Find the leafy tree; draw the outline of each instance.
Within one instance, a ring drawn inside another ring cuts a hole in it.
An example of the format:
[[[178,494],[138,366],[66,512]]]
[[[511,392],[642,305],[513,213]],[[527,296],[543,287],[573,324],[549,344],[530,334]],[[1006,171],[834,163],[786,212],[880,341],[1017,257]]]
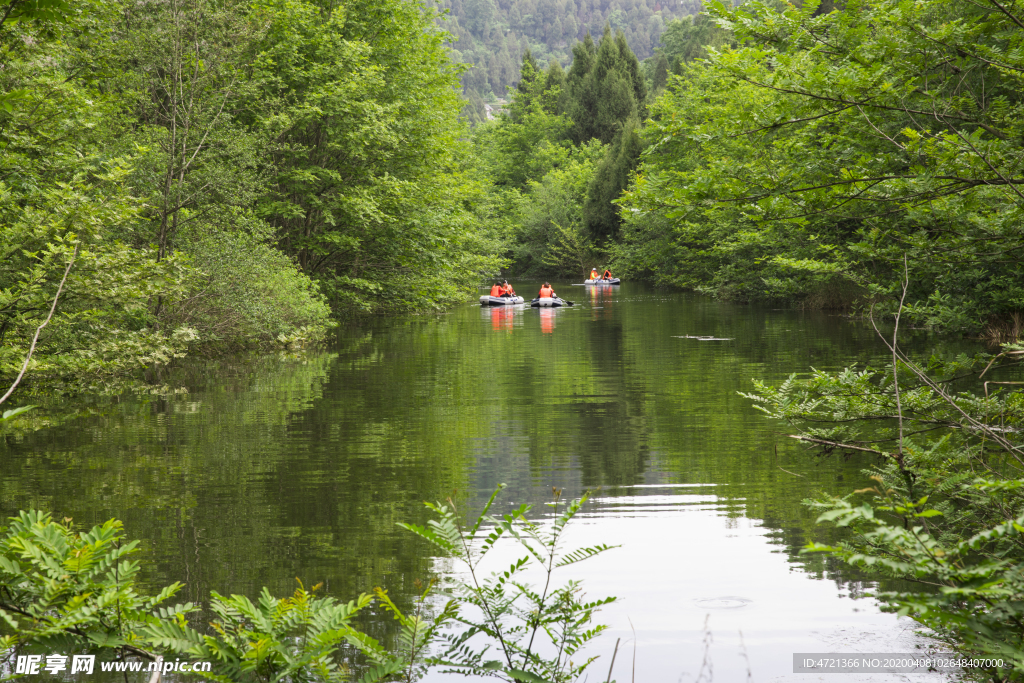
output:
[[[575,262],[581,258],[588,262],[593,259],[587,258],[592,250],[584,231],[584,206],[595,166],[603,153],[603,148],[595,142],[561,167],[550,170],[538,181],[531,181],[517,208],[516,246],[511,253],[518,270],[531,273],[578,274],[584,271]],[[567,240],[571,245],[568,251],[577,256],[570,257],[562,248],[557,256],[551,252]]]
[[[250,107],[255,114],[251,124],[267,131],[274,141],[271,150],[274,178],[259,202],[261,214],[279,231],[280,245],[314,279],[338,310],[388,311],[415,306],[433,307],[459,299],[480,274],[494,269],[498,263],[478,248],[484,235],[470,207],[478,192],[463,172],[466,151],[457,117],[463,104],[453,90],[458,74],[443,49],[444,34],[431,28],[431,18],[418,7],[397,1],[384,5],[366,2],[339,9],[309,3],[266,3],[257,10],[270,28],[257,47],[255,70],[261,86]]]
[[[663,53],[659,53],[655,61],[652,79],[652,90],[656,93],[660,93],[666,86],[668,79],[669,66],[668,61]]]
[[[510,106],[508,115],[494,125],[477,129],[476,140],[478,153],[489,172],[492,181],[497,187],[524,190],[530,181],[543,177],[550,169],[560,167],[568,161],[575,150],[569,139],[570,122],[558,113],[561,94],[556,75],[554,79],[533,79],[527,91],[517,94]]]
[[[1013,178],[1020,156],[1014,111],[1019,107],[1018,18],[993,4],[922,3],[911,8],[885,1],[820,15],[810,2],[800,9],[753,2],[735,10],[715,7],[716,18],[750,46],[712,55],[705,65],[693,65],[665,98],[647,138],[659,142],[647,160],[635,207],[642,211],[657,206],[677,222],[696,225],[722,259],[721,287],[740,286],[752,295],[812,296],[817,289],[845,282],[850,289],[891,295],[901,278],[905,256],[911,270],[907,314],[918,323],[976,330],[992,316],[1005,316],[1021,307],[1021,282],[1006,265],[1018,244],[1007,221],[1014,221],[1022,200]],[[758,260],[745,258],[753,250]]]
[[[514,122],[518,122],[530,110],[534,98],[548,92],[555,83],[550,83],[546,77],[542,80],[542,73],[538,68],[529,50],[524,53],[520,73],[520,77],[516,87],[516,93],[508,109],[509,116]],[[541,106],[547,110],[551,110],[551,102],[542,102]]]
[[[606,144],[611,142],[630,118],[643,118],[645,114],[646,88],[637,59],[630,49],[621,31],[614,38],[608,26],[596,48],[585,40],[574,53],[584,58],[574,62],[567,79],[569,104],[566,111],[573,122],[572,139],[579,144],[595,138]]]
[[[39,337],[33,362],[36,378],[117,372],[166,361],[181,353],[195,334],[190,330],[156,330],[150,304],[155,297],[182,295],[191,271],[181,259],[168,259],[157,265],[150,255],[118,241],[141,209],[126,185],[133,159],[108,150],[109,121],[118,122],[117,100],[86,77],[81,46],[71,39],[97,30],[110,15],[64,13],[67,8],[45,5],[51,9],[23,15],[26,21],[3,25],[0,40],[9,59],[0,75],[0,90],[13,94],[0,114],[0,141],[5,151],[0,160],[0,361],[0,375],[13,377],[22,365],[42,320],[50,320]],[[48,313],[63,282],[57,315]],[[7,6],[12,13],[19,11],[17,3]]]
[[[695,15],[672,20],[666,24],[661,40],[663,47],[659,54],[664,56],[667,62],[667,68],[674,73],[679,73],[681,64],[709,57],[708,48],[719,49],[729,46],[735,47],[735,39],[731,31],[719,25],[710,14],[702,12]]]
[[[326,330],[334,325],[330,318],[330,310],[316,283],[298,269],[288,256],[248,231],[190,230],[178,244],[192,255],[191,265],[200,271],[191,280],[188,294],[169,305],[162,318],[170,324],[201,330],[203,342],[223,347],[251,345],[256,340],[270,341],[282,346],[301,346],[321,339]]]
[[[577,56],[567,76],[566,112],[572,121],[571,137],[578,145],[594,138],[609,145],[605,158],[597,168],[589,189],[585,213],[585,225],[591,237],[598,240],[616,236],[620,219],[613,203],[628,185],[631,174],[639,158],[641,147],[637,131],[641,117],[646,115],[646,85],[638,62],[620,31],[613,39],[610,29],[607,25],[600,43],[595,47],[589,35],[573,49]]]
[[[564,109],[561,108],[564,103],[562,93],[567,91],[567,85],[566,75],[560,64],[557,60],[553,60],[550,64],[545,75],[544,91],[553,92],[557,90],[559,96],[553,105],[554,109],[552,113],[556,113],[560,114],[564,113]]]
[[[225,212],[226,207],[250,208],[256,188],[257,151],[262,147],[261,140],[238,125],[232,116],[247,89],[244,52],[249,41],[244,5],[210,3],[205,0],[171,0],[167,3],[141,5],[128,12],[122,37],[114,35],[115,43],[106,47],[120,50],[124,73],[119,86],[130,92],[129,111],[135,131],[130,142],[146,150],[137,161],[133,187],[148,202],[142,216],[148,225],[141,226],[134,240],[140,244],[156,243],[158,261],[174,251],[181,231],[192,224],[202,223],[205,230],[230,226],[233,217]]]
[[[589,185],[584,210],[585,224],[590,234],[596,239],[607,239],[617,237],[620,223],[619,211],[615,202],[632,181],[633,173],[643,150],[639,132],[640,124],[635,117],[626,122],[622,130],[615,138],[595,171],[594,176]]]

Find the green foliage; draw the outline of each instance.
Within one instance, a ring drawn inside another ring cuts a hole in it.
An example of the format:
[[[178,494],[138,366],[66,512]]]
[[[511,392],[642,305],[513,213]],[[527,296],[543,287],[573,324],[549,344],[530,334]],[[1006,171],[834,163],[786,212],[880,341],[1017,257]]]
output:
[[[641,151],[638,117],[645,113],[646,87],[639,63],[620,32],[613,36],[608,27],[598,45],[588,35],[573,47],[575,59],[567,75],[556,62],[542,75],[529,52],[524,58],[521,81],[508,108],[508,114],[496,123],[477,127],[474,138],[482,165],[507,204],[518,207],[513,217],[517,242],[510,252],[517,271],[538,274],[580,272],[580,261],[590,261],[596,243],[616,236],[620,221],[615,201],[630,182]]]
[[[663,2],[659,0],[641,0],[637,2],[581,0],[516,0],[497,2],[490,0],[445,0],[440,4],[451,13],[443,25],[454,36],[457,57],[473,67],[462,76],[462,84],[468,98],[481,97],[486,98],[503,97],[508,88],[516,86],[520,79],[516,66],[528,50],[540,68],[556,61],[566,65],[574,59],[572,45],[589,33],[599,36],[606,24],[623,33],[632,50],[642,59],[651,56],[663,34],[663,30],[675,20],[700,11],[700,3],[695,0],[680,2]]]
[[[289,344],[288,340],[302,338],[305,342],[316,341],[332,324],[329,307],[320,294],[316,283],[298,269],[287,256],[264,241],[245,232],[210,232],[192,236],[185,241],[184,248],[194,255],[191,264],[201,272],[193,276],[188,295],[169,304],[162,317],[173,325],[203,330],[202,341],[242,345],[262,341]]]
[[[554,169],[545,174],[541,180],[531,182],[526,193],[520,198],[516,236],[516,246],[512,253],[517,269],[537,273],[552,272],[557,274],[578,275],[590,266],[580,263],[581,259],[588,263],[592,260],[590,242],[584,232],[584,207],[595,164],[594,158],[603,154],[603,148],[594,141],[563,167]]]
[[[728,46],[736,47],[732,32],[716,23],[713,17],[707,13],[703,12],[693,16],[685,17],[668,22],[661,37],[662,49],[658,52],[665,57],[666,70],[676,74],[681,73],[680,65],[709,57],[708,49],[720,50]]]
[[[213,592],[209,607],[216,617],[210,635],[203,635],[191,628],[184,619],[185,610],[180,607],[159,612],[161,618],[142,627],[140,635],[155,647],[178,654],[187,654],[197,660],[214,662],[211,671],[197,674],[207,679],[221,681],[270,681],[283,680],[332,682],[351,679],[349,666],[338,658],[338,644],[346,642],[365,647],[377,646],[373,639],[355,630],[350,624],[354,616],[371,604],[371,597],[365,594],[353,601],[341,603],[332,598],[317,598],[313,594],[318,585],[307,591],[301,584],[291,597],[277,599],[264,588],[256,604],[243,595],[223,596]]]
[[[581,144],[595,138],[606,144],[611,143],[626,127],[628,121],[646,119],[646,87],[638,61],[621,31],[613,35],[608,26],[596,47],[589,39],[574,46],[575,59],[567,75],[568,106],[565,111],[573,123],[570,135],[575,143]]]
[[[448,36],[433,25],[437,14],[416,4],[362,2],[337,8],[314,3],[212,3],[207,0],[176,0],[131,9],[100,3],[72,7],[63,3],[12,1],[2,11],[0,102],[0,376],[9,376],[24,360],[32,335],[47,316],[72,253],[78,254],[52,319],[40,336],[30,377],[58,381],[119,374],[167,363],[198,345],[296,345],[321,339],[328,326],[328,304],[339,313],[434,309],[462,300],[482,274],[494,273],[502,265],[490,225],[491,200],[468,170],[473,164],[458,115],[463,104],[454,90],[461,72],[444,46]]]
[[[633,172],[639,160],[642,150],[639,121],[634,117],[625,122],[597,168],[589,185],[584,210],[585,221],[589,234],[599,241],[617,237],[621,221],[616,203],[623,191],[631,185],[633,178]]]
[[[385,609],[392,614],[401,627],[396,644],[397,653],[391,654],[376,646],[360,642],[362,651],[370,657],[374,667],[363,680],[368,682],[368,678],[395,674],[397,679],[410,683],[421,678],[436,661],[427,655],[440,637],[441,630],[449,626],[457,616],[458,603],[449,599],[440,613],[432,617],[428,615],[428,599],[431,595],[432,583],[425,587],[417,580],[416,585],[423,590],[416,598],[413,614],[404,614],[383,588],[376,588],[374,593]]]
[[[800,429],[796,437],[822,448],[824,453],[873,452],[881,461],[866,473],[877,483],[843,498],[823,495],[807,503],[820,513],[819,521],[850,528],[854,536],[841,544],[809,544],[808,551],[829,553],[860,569],[909,582],[916,589],[878,592],[886,608],[914,618],[947,645],[966,655],[1001,658],[1007,666],[986,671],[989,680],[1010,681],[1024,678],[1024,510],[1024,460],[1019,427],[1024,421],[1024,404],[1019,391],[990,391],[987,382],[982,395],[968,390],[952,392],[982,367],[982,376],[994,365],[1017,365],[1019,353],[1011,349],[995,357],[933,359],[923,368],[894,347],[895,364],[881,370],[848,368],[840,373],[814,372],[809,379],[791,378],[776,388],[756,381],[757,394],[748,396],[772,418],[784,420]],[[868,496],[868,501],[856,503],[856,496]]]
[[[587,560],[611,548],[603,545],[565,551],[560,547],[565,528],[586,502],[588,496],[566,503],[561,500],[561,490],[555,489],[549,518],[537,523],[525,518],[531,507],[526,504],[499,518],[488,514],[503,486],[498,487],[471,526],[465,528],[453,502],[426,505],[438,516],[426,525],[401,524],[465,566],[470,578],[456,582],[452,592],[457,612],[452,608],[453,618],[465,627],[461,632],[440,634],[445,647],[435,660],[452,671],[468,675],[497,676],[510,681],[572,681],[579,678],[596,657],[577,662],[572,657],[606,628],[590,625],[595,613],[615,597],[586,602],[579,583],[574,581],[552,588],[551,581],[553,570]],[[526,553],[504,570],[483,575],[482,561],[503,536],[514,540]],[[543,569],[547,578],[541,590],[523,582],[521,576],[530,565]],[[540,652],[550,647],[555,655],[546,657]],[[483,636],[487,644],[481,646],[478,636]]]
[[[1024,590],[1024,575],[1020,562],[1021,536],[1024,531],[1024,514],[988,527],[978,527],[972,536],[943,543],[937,536],[948,534],[942,511],[928,506],[928,495],[913,501],[901,490],[873,488],[874,502],[855,505],[846,499],[822,500],[814,505],[825,510],[818,519],[852,529],[857,535],[855,542],[832,546],[809,543],[808,552],[827,552],[853,565],[875,573],[904,578],[926,585],[939,586],[937,591],[879,592],[889,610],[911,617],[934,632],[946,644],[965,654],[1002,660],[1003,667],[987,667],[983,674],[996,681],[1020,680],[1024,673],[1024,640],[1020,628]],[[985,495],[991,490],[1019,489],[1022,480],[993,482],[985,479],[975,479],[950,491],[986,505],[1006,503],[1006,496]]]
[[[852,4],[840,11],[821,13],[816,2],[799,7],[752,1],[733,10],[713,2],[710,12],[720,27],[732,31],[744,47],[710,52],[707,61],[684,63],[654,110],[654,123],[644,134],[651,145],[632,206],[642,212],[657,211],[673,223],[673,231],[649,237],[673,243],[660,251],[681,254],[673,280],[738,298],[812,298],[823,290],[861,292],[889,298],[898,288],[906,255],[911,279],[907,315],[916,323],[966,329],[979,328],[992,316],[1007,316],[1022,307],[1024,289],[1008,255],[1019,247],[1014,231],[1023,197],[1014,179],[1020,159],[1020,18],[999,3],[925,1],[911,5],[894,1]]]
[[[152,598],[141,595],[134,587],[140,564],[127,558],[138,551],[138,541],[124,542],[122,523],[111,520],[84,533],[74,531],[68,519],[55,523],[48,514],[33,511],[20,513],[7,528],[0,528],[0,630],[8,633],[0,637],[0,663],[6,663],[25,650],[54,652],[91,648],[111,648],[122,654],[149,655],[138,647],[142,642],[136,631],[151,618],[149,613],[180,590],[181,584],[172,584]]]
[[[137,245],[155,244],[157,261],[179,249],[183,230],[231,229],[240,216],[250,211],[254,197],[260,193],[259,162],[266,141],[261,131],[252,129],[229,113],[241,107],[254,85],[242,70],[249,70],[251,44],[256,38],[246,5],[198,0],[174,0],[170,2],[145,5],[132,12],[130,20],[110,26],[111,37],[87,48],[90,58],[113,49],[111,68],[122,71],[108,86],[123,90],[124,124],[131,131],[121,144],[137,152],[131,182],[133,191],[145,202],[139,221],[133,227],[131,240]]]
[[[543,258],[543,263],[553,268],[560,274],[571,276],[586,273],[590,263],[594,263],[597,258],[596,250],[579,229],[572,226],[564,227],[555,222],[554,227],[557,231],[555,239],[551,241],[548,251]]]
[[[159,607],[183,587],[176,582],[149,599],[138,592],[135,585],[140,563],[124,559],[138,551],[138,541],[125,542],[121,522],[113,519],[84,533],[75,532],[68,521],[54,522],[47,514],[23,511],[4,530],[0,547],[0,629],[11,633],[0,637],[1,664],[26,651],[114,651],[119,657],[132,656],[154,661],[158,653],[186,655],[215,664],[210,672],[196,672],[205,678],[222,681],[271,680],[339,681],[349,679],[349,666],[337,658],[338,643],[347,642],[359,648],[380,652],[379,643],[349,626],[353,617],[372,602],[368,594],[346,604],[330,598],[317,598],[300,585],[291,598],[275,599],[264,589],[256,605],[244,596],[224,597],[213,592],[209,608],[216,617],[207,636],[193,629],[185,618],[197,609],[190,603]],[[364,680],[385,680],[387,672]]]
[[[545,108],[544,93],[539,97],[533,98],[527,107],[522,107],[517,113],[516,120],[510,119],[477,127],[474,136],[481,162],[494,184],[500,188],[524,190],[530,182],[542,178],[548,171],[566,165],[577,151],[568,140],[569,123],[566,118]],[[551,92],[547,101],[551,101],[558,92]]]
[[[473,210],[480,197],[478,184],[465,173],[468,149],[458,117],[463,104],[453,89],[459,74],[442,45],[446,34],[432,28],[432,15],[420,6],[395,0],[384,5],[367,2],[329,9],[314,3],[268,3],[256,9],[269,28],[256,47],[255,71],[261,84],[249,106],[254,112],[252,124],[270,133],[273,178],[267,192],[258,202],[260,214],[278,231],[280,247],[294,258],[340,312],[384,312],[412,308],[433,308],[461,300],[482,274],[495,271],[499,264],[488,249],[490,236]]]
[[[85,533],[74,532],[69,520],[57,523],[41,512],[21,512],[0,535],[0,666],[24,651],[113,651],[119,657],[140,657],[152,662],[161,656],[187,655],[194,660],[213,663],[210,671],[194,673],[214,681],[348,681],[359,667],[362,683],[419,680],[430,667],[441,666],[466,674],[495,675],[514,681],[575,681],[594,658],[577,665],[569,658],[605,629],[589,625],[596,611],[614,598],[584,603],[578,582],[551,588],[552,571],[588,559],[610,548],[604,545],[562,552],[559,542],[566,526],[580,510],[586,497],[564,505],[556,491],[551,518],[543,524],[527,521],[528,505],[498,520],[487,515],[500,487],[469,531],[463,528],[452,505],[429,506],[440,516],[425,527],[401,524],[467,564],[474,580],[456,585],[455,593],[436,614],[431,585],[423,587],[411,613],[403,612],[383,588],[374,589],[377,600],[400,624],[398,639],[391,649],[352,626],[354,619],[374,601],[367,593],[348,603],[313,595],[319,586],[307,590],[301,583],[291,597],[277,599],[265,587],[255,603],[246,596],[211,594],[208,608],[214,619],[203,633],[188,618],[198,610],[192,603],[159,607],[182,588],[177,582],[150,599],[138,593],[135,584],[140,565],[124,558],[138,551],[138,541],[125,542],[120,521],[112,520]],[[480,560],[503,534],[514,537],[531,556],[518,560],[508,572],[478,581]],[[519,581],[518,574],[534,560],[549,574],[541,592]],[[558,649],[553,659],[538,654],[538,634]],[[483,660],[491,646],[501,649],[505,662]],[[483,622],[463,612],[467,606],[484,610]],[[449,629],[454,622],[465,627],[456,634]],[[480,649],[480,634],[492,642]]]
[[[47,317],[67,265],[78,252],[61,296],[57,314],[41,335],[31,369],[36,377],[118,372],[168,360],[182,353],[193,333],[186,329],[158,330],[149,305],[154,298],[181,295],[189,268],[181,258],[156,263],[145,249],[133,249],[117,238],[140,210],[127,186],[132,159],[106,150],[106,124],[116,111],[111,98],[88,83],[76,81],[74,67],[80,55],[76,47],[60,41],[44,26],[18,23],[0,33],[0,42],[12,58],[0,77],[0,89],[20,91],[17,105],[0,114],[0,143],[3,147],[0,193],[0,376],[13,377],[24,362],[34,332]],[[77,15],[72,22],[76,30],[92,29],[97,17]],[[38,69],[39,60],[47,60],[53,68]]]

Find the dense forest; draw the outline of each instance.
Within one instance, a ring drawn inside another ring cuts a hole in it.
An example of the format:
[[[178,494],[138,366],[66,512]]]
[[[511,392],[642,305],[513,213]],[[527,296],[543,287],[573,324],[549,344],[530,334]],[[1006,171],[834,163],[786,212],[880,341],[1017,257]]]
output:
[[[459,119],[458,68],[451,60],[433,13],[401,0],[347,3],[344,7],[314,2],[111,2],[82,5],[12,0],[0,16],[0,147],[0,376],[15,377],[33,347],[33,377],[106,375],[168,361],[192,345],[296,345],[321,337],[337,315],[433,309],[461,300],[480,278],[499,267],[481,185],[467,171],[471,151]]]
[[[622,216],[618,201],[631,185],[644,148],[642,132],[650,107],[665,90],[670,75],[715,47],[730,45],[733,36],[703,15],[671,21],[663,34],[664,46],[641,63],[624,34],[606,25],[597,41],[588,33],[573,45],[571,64],[565,71],[556,59],[545,70],[529,50],[524,53],[519,81],[511,92],[511,101],[499,120],[477,124],[473,136],[479,166],[488,178],[493,205],[501,207],[502,232],[515,236],[505,253],[511,260],[511,271],[519,274],[576,276],[590,269],[597,258],[607,259],[607,251],[620,242]]]
[[[748,3],[738,10],[669,22],[656,53],[638,65],[643,84],[626,97],[626,76],[635,61],[625,36],[606,27],[597,53],[589,37],[575,45],[568,71],[553,63],[543,76],[532,52],[524,56],[522,76],[504,120],[477,127],[477,150],[516,233],[512,270],[525,273],[578,275],[585,269],[578,264],[599,259],[634,277],[739,301],[780,300],[818,307],[849,308],[873,299],[890,312],[903,281],[910,280],[904,312],[915,324],[971,332],[989,328],[993,335],[1024,308],[1024,281],[1016,267],[1020,242],[1015,231],[1022,198],[1017,180],[1022,156],[1016,114],[1021,104],[1017,24],[999,9],[977,8],[984,27],[962,28],[968,19],[936,2],[911,15],[882,2],[870,11],[825,11],[815,2],[800,8]],[[613,41],[632,64],[609,70]],[[867,40],[868,20],[883,21],[887,31]],[[909,26],[911,20],[924,21],[939,38]],[[598,66],[581,81],[596,56]]]
[[[456,40],[453,46],[453,58],[473,66],[462,76],[465,96],[469,101],[467,116],[474,122],[487,119],[483,102],[506,97],[507,88],[519,82],[519,68],[523,55],[528,51],[541,67],[557,61],[565,68],[572,59],[572,46],[587,34],[600,36],[606,24],[614,31],[622,31],[628,44],[638,58],[645,59],[653,55],[667,24],[672,20],[696,14],[701,10],[700,0],[613,0],[600,2],[595,0],[444,0],[443,7],[450,12],[443,26]]]

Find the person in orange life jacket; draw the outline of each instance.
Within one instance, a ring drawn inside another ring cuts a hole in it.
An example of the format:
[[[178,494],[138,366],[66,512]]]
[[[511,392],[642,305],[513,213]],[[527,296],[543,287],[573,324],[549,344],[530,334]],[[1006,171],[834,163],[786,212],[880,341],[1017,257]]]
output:
[[[495,281],[490,291],[490,296],[494,297],[498,297],[502,295],[502,286],[496,281]]]
[[[604,280],[612,279],[612,275],[610,271],[611,270],[606,269],[604,272],[603,276],[602,276]]]
[[[516,296],[514,291],[510,284],[505,279],[502,291],[502,296],[512,297]]]
[[[593,280],[597,280],[599,277],[598,272],[596,268],[592,268],[590,275],[590,279]]]
[[[549,283],[545,282],[540,289],[539,294],[539,298],[557,298],[556,294]]]

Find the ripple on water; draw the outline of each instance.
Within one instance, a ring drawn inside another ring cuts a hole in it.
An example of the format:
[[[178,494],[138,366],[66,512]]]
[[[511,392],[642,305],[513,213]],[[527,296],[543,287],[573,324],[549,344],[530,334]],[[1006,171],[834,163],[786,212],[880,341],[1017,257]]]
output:
[[[736,609],[745,607],[753,601],[746,598],[735,596],[720,596],[722,597],[700,598],[694,600],[695,605],[704,609]]]

